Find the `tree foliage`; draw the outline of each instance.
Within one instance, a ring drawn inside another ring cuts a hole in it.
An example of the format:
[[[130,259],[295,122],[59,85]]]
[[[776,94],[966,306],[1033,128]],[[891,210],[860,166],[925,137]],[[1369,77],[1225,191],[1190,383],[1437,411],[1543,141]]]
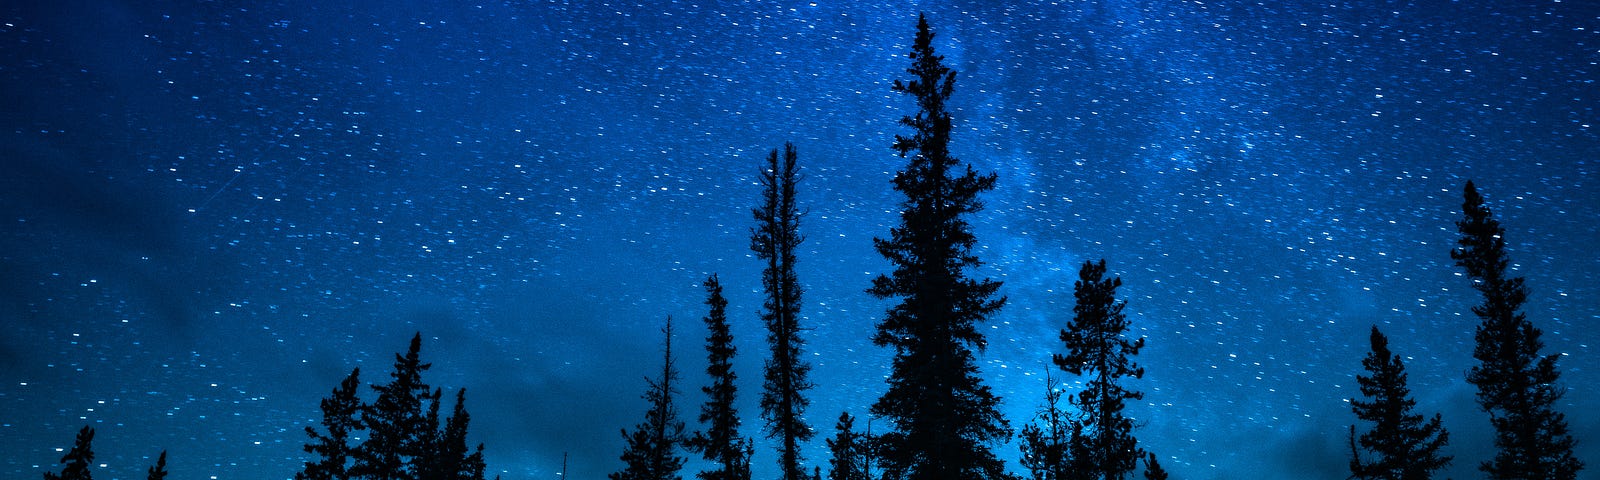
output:
[[[1452,457],[1441,454],[1441,450],[1448,442],[1448,432],[1442,427],[1440,415],[1435,414],[1430,420],[1412,412],[1416,403],[1411,397],[1401,357],[1388,349],[1388,340],[1375,325],[1370,334],[1371,351],[1361,363],[1370,376],[1357,375],[1357,382],[1361,392],[1368,400],[1352,399],[1350,403],[1357,419],[1374,423],[1371,429],[1357,437],[1355,425],[1351,425],[1350,440],[1352,452],[1350,467],[1353,478],[1364,480],[1429,480],[1434,472],[1450,463]]]
[[[76,436],[73,446],[61,457],[60,461],[64,466],[60,473],[47,472],[43,473],[44,480],[92,480],[91,466],[95,457],[92,447],[92,442],[96,431],[88,426],[84,426]]]
[[[303,469],[295,474],[295,480],[345,480],[350,478],[348,469],[355,452],[351,444],[352,433],[366,429],[360,417],[363,405],[359,397],[359,368],[355,368],[333,391],[330,397],[322,400],[320,406],[323,413],[322,425],[328,434],[321,434],[311,427],[305,427],[305,431],[312,441],[302,448],[307,453],[314,454],[313,460],[305,462]]]
[[[847,412],[842,412],[835,426],[836,433],[833,438],[824,441],[830,452],[828,480],[870,480],[867,463],[869,456],[867,450],[871,445],[870,440],[863,433],[853,431],[854,418]]]
[[[153,466],[148,468],[147,473],[147,480],[164,480],[168,474],[166,467],[167,452],[163,449],[158,458],[157,463]]]
[[[698,420],[707,426],[706,431],[698,431],[684,443],[689,449],[702,454],[704,459],[716,465],[715,469],[699,472],[696,476],[703,480],[748,480],[750,476],[749,460],[745,452],[750,442],[738,435],[741,422],[735,404],[737,394],[736,375],[732,368],[732,362],[737,352],[726,316],[727,301],[723,295],[720,281],[716,275],[710,275],[703,284],[707,292],[708,315],[703,319],[708,331],[706,346],[708,363],[706,371],[712,382],[700,389],[708,398],[701,408]]]
[[[465,407],[465,388],[457,391],[455,405],[448,418],[440,420],[442,390],[429,387],[422,379],[422,373],[432,366],[420,360],[421,337],[419,332],[412,339],[406,354],[397,354],[389,384],[370,386],[379,395],[371,404],[364,403],[360,397],[359,369],[355,369],[321,402],[323,434],[311,427],[304,428],[311,441],[302,448],[314,456],[294,476],[296,480],[483,480],[486,468],[483,457],[483,445],[478,445],[475,452],[469,453],[466,439],[470,417]],[[371,432],[362,443],[352,444],[362,430]]]
[[[671,351],[672,324],[669,316],[662,331],[665,338],[663,344],[663,364],[660,376],[656,378],[646,378],[647,388],[642,397],[649,405],[644,421],[635,426],[634,431],[622,431],[626,446],[620,458],[625,464],[623,469],[608,475],[611,480],[681,480],[679,473],[686,460],[677,454],[677,450],[684,438],[684,423],[678,420],[673,398],[677,392],[674,385],[678,378]]]
[[[1054,355],[1053,363],[1072,375],[1090,375],[1085,390],[1068,399],[1082,414],[1074,421],[1072,439],[1068,454],[1073,468],[1094,479],[1119,480],[1126,478],[1138,465],[1139,460],[1145,455],[1132,432],[1135,422],[1124,413],[1127,401],[1143,399],[1143,394],[1122,385],[1126,378],[1141,379],[1145,370],[1132,361],[1145,344],[1143,337],[1136,340],[1126,338],[1129,322],[1123,312],[1126,303],[1116,299],[1116,289],[1122,284],[1119,277],[1106,278],[1106,263],[1103,259],[1098,262],[1085,262],[1079,271],[1079,279],[1074,286],[1074,317],[1059,334],[1067,353]]]
[[[972,252],[976,240],[968,218],[984,208],[977,195],[994,188],[996,177],[993,173],[980,175],[948,152],[953,120],[945,105],[953,90],[955,76],[932,47],[934,36],[925,18],[920,17],[911,53],[910,81],[895,80],[893,91],[913,97],[918,112],[899,121],[913,130],[910,136],[897,135],[893,147],[909,163],[893,177],[892,186],[906,197],[900,204],[900,223],[890,230],[890,238],[874,238],[875,249],[892,264],[892,273],[875,278],[868,292],[880,299],[899,299],[878,325],[873,343],[895,349],[887,390],[872,407],[872,413],[890,421],[893,430],[880,436],[882,466],[886,477],[894,480],[995,479],[1010,478],[988,445],[1010,438],[1009,426],[997,409],[1000,400],[980,379],[972,350],[986,347],[985,336],[975,327],[1003,306],[1005,298],[996,296],[1001,282],[970,278],[967,272],[982,264]]]
[[[796,200],[796,185],[800,179],[797,168],[797,153],[793,144],[785,144],[781,162],[777,150],[772,151],[759,177],[763,190],[761,205],[751,210],[757,224],[752,230],[750,246],[757,258],[765,262],[762,275],[762,283],[765,294],[761,317],[767,329],[771,356],[765,365],[764,388],[760,403],[768,437],[779,439],[780,465],[784,480],[799,480],[807,476],[799,464],[803,461],[799,443],[811,439],[813,432],[803,416],[809,401],[804,393],[814,386],[808,379],[811,366],[802,360],[803,341],[799,324],[802,290],[795,269],[795,248],[805,240],[798,230],[801,216]]]
[[[1504,230],[1472,182],[1468,181],[1464,187],[1463,219],[1457,222],[1460,238],[1450,256],[1473,281],[1473,287],[1482,294],[1483,302],[1471,310],[1481,321],[1475,331],[1474,358],[1481,362],[1468,371],[1467,380],[1478,388],[1477,400],[1481,408],[1490,414],[1497,452],[1494,458],[1481,464],[1479,468],[1493,479],[1540,479],[1563,480],[1575,478],[1584,465],[1573,456],[1575,441],[1570,435],[1565,416],[1553,408],[1566,392],[1559,384],[1558,354],[1542,355],[1542,331],[1527,320],[1520,308],[1529,295],[1523,277],[1508,277],[1509,261],[1505,252]]]

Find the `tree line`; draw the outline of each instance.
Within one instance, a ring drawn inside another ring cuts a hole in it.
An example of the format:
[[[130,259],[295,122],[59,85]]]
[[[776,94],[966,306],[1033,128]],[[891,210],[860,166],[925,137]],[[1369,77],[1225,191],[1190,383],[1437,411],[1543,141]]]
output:
[[[1135,360],[1146,340],[1129,336],[1131,325],[1105,260],[1083,262],[1074,285],[1074,312],[1060,332],[1061,350],[1050,361],[1061,373],[1085,380],[1081,392],[1063,392],[1053,375],[1046,375],[1042,410],[1017,432],[998,411],[1000,400],[983,381],[974,358],[987,344],[978,327],[1006,305],[999,281],[972,276],[982,262],[973,251],[972,217],[985,208],[978,195],[994,188],[998,175],[978,172],[949,152],[953,120],[946,106],[957,77],[933,48],[934,32],[920,15],[905,80],[895,80],[892,90],[912,98],[917,110],[898,121],[911,132],[894,137],[893,148],[907,162],[891,182],[901,195],[899,223],[873,244],[893,269],[873,279],[866,293],[891,302],[870,341],[894,352],[886,389],[867,414],[887,422],[887,432],[858,432],[854,415],[842,411],[828,440],[827,480],[1022,480],[1007,470],[992,448],[1018,435],[1022,466],[1031,480],[1161,480],[1169,478],[1156,453],[1140,445],[1126,403],[1145,398],[1129,384],[1145,373]],[[1472,181],[1466,182],[1457,245],[1449,254],[1481,295],[1473,356],[1479,363],[1466,374],[1494,430],[1495,455],[1478,468],[1494,480],[1573,479],[1582,468],[1564,415],[1554,409],[1562,395],[1556,354],[1542,354],[1541,332],[1520,310],[1529,292],[1522,277],[1509,276],[1504,231]],[[360,399],[357,368],[322,403],[322,430],[306,426],[308,460],[295,480],[483,480],[483,444],[468,450],[465,389],[458,390],[450,416],[440,419],[443,391],[423,383],[419,333],[405,354],[398,354],[388,383],[370,386],[376,397],[370,404]],[[776,445],[781,480],[822,480],[821,463],[806,471],[800,446],[814,435],[807,419],[810,365],[802,360],[805,328],[799,324],[803,290],[794,269],[803,213],[795,201],[800,176],[795,146],[787,144],[767,157],[759,176],[763,196],[752,211],[751,250],[764,264],[762,317],[768,346],[760,403],[764,434]],[[712,468],[695,474],[700,480],[749,480],[756,441],[740,434],[733,344],[720,279],[714,274],[705,279],[707,378],[698,419],[705,429],[689,432],[675,405],[681,382],[673,354],[671,317],[664,322],[661,370],[646,380],[644,420],[623,432],[622,466],[609,480],[680,480],[686,453],[700,454]],[[1351,399],[1352,412],[1362,424],[1349,426],[1350,478],[1369,480],[1424,480],[1454,461],[1440,415],[1417,414],[1401,357],[1389,349],[1387,337],[1374,325],[1357,383],[1363,399]],[[59,473],[45,473],[46,480],[89,480],[93,429],[84,426]],[[164,479],[165,451],[147,478]],[[352,442],[358,431],[368,432],[363,442]]]

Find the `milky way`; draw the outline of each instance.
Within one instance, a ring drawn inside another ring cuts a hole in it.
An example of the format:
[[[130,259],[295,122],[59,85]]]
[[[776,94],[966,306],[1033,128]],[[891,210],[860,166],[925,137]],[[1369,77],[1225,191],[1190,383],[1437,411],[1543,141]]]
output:
[[[1491,449],[1488,424],[1463,376],[1471,360],[1474,292],[1449,259],[1465,180],[1475,180],[1505,225],[1514,267],[1534,292],[1525,311],[1546,332],[1546,352],[1559,353],[1579,458],[1600,463],[1595,321],[1600,320],[1600,163],[1600,15],[1584,2],[1151,2],[693,3],[507,2],[170,2],[157,6],[92,1],[9,3],[0,9],[0,135],[0,323],[0,471],[18,479],[48,472],[81,425],[95,426],[101,478],[136,478],[166,448],[174,478],[277,479],[293,476],[318,403],[352,367],[377,380],[414,332],[422,331],[430,384],[467,388],[473,440],[485,443],[491,473],[510,479],[555,478],[568,451],[570,478],[595,479],[620,468],[621,429],[642,420],[644,379],[659,361],[658,327],[669,314],[678,320],[679,365],[691,386],[704,382],[702,278],[717,272],[728,290],[745,435],[759,435],[759,265],[747,248],[759,160],[788,141],[800,149],[804,320],[816,387],[807,415],[820,434],[804,451],[810,465],[826,464],[822,441],[841,410],[861,416],[883,390],[889,353],[867,340],[887,304],[862,292],[888,265],[870,246],[897,221],[890,177],[905,162],[889,147],[912,103],[889,88],[904,72],[917,12],[926,12],[956,80],[954,154],[1000,179],[974,223],[983,275],[1002,281],[1010,303],[987,324],[981,367],[1014,427],[1027,423],[1042,401],[1048,358],[1071,311],[1074,271],[1085,260],[1107,259],[1145,348],[1137,436],[1179,478],[1345,478],[1349,405],[1370,325],[1381,326],[1407,364],[1420,411],[1444,414],[1456,478],[1470,478]],[[777,455],[767,443],[756,454],[757,477],[774,476]],[[695,412],[702,397],[690,386],[679,410]],[[1016,472],[1016,445],[996,445]]]

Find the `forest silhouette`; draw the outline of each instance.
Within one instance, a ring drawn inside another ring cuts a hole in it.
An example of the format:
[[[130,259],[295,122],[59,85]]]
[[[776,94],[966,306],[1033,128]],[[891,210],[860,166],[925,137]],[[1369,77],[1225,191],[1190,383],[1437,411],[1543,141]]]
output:
[[[893,269],[862,286],[864,293],[889,303],[869,341],[893,353],[884,391],[867,412],[807,412],[810,395],[816,394],[803,354],[811,330],[800,324],[804,290],[795,268],[805,209],[795,198],[804,177],[799,154],[791,143],[773,151],[760,166],[762,197],[753,200],[750,249],[763,264],[761,314],[769,350],[761,359],[760,428],[775,447],[781,480],[1108,480],[1169,478],[1160,454],[1139,442],[1140,421],[1124,413],[1128,402],[1146,398],[1133,382],[1145,374],[1138,361],[1146,339],[1132,337],[1127,301],[1117,295],[1122,282],[1104,259],[1083,262],[1074,285],[1072,317],[1061,326],[1059,349],[1048,358],[1056,370],[1046,377],[1036,417],[1004,419],[975,359],[988,343],[980,326],[1008,304],[1000,281],[980,277],[974,225],[982,221],[983,195],[1002,180],[954,157],[949,150],[955,120],[947,108],[958,78],[935,49],[936,36],[925,17],[919,17],[904,78],[891,87],[916,108],[898,120],[905,131],[892,138],[892,149],[907,163],[893,176],[892,187],[900,196],[898,223],[872,244]],[[1486,478],[1571,480],[1583,469],[1565,415],[1555,409],[1563,395],[1557,354],[1543,353],[1542,332],[1521,310],[1529,294],[1523,277],[1510,276],[1506,234],[1474,182],[1463,185],[1456,248],[1446,252],[1480,295],[1472,366],[1465,379],[1477,389],[1476,401],[1494,431],[1494,456],[1483,459],[1459,458],[1449,453],[1449,435],[1434,408],[1418,404],[1408,386],[1403,354],[1390,350],[1388,337],[1374,325],[1362,364],[1349,366],[1363,398],[1349,399],[1355,422],[1348,429],[1350,479],[1428,479],[1453,462],[1475,462]],[[426,384],[420,331],[396,358],[384,382],[364,385],[357,367],[320,402],[321,424],[305,427],[307,459],[293,475],[296,480],[483,480],[486,470],[483,444],[471,446],[465,387],[447,403],[444,389]],[[692,430],[680,416],[679,394],[686,384],[675,364],[671,317],[664,322],[660,365],[653,367],[641,396],[649,406],[640,422],[621,432],[625,445],[611,480],[682,480],[687,454],[700,454],[710,468],[694,475],[703,480],[750,480],[756,441],[735,407],[737,372],[756,369],[737,362],[719,276],[705,278],[707,380],[697,386],[707,396]],[[94,429],[84,426],[47,480],[91,480]],[[836,419],[824,459],[809,463],[799,447],[814,436],[814,419]],[[1023,471],[1010,471],[994,449],[1017,438]],[[167,452],[163,451],[146,478],[160,480],[167,476]],[[876,432],[860,430],[863,415],[888,426]],[[1082,380],[1082,391],[1063,391],[1059,378]]]

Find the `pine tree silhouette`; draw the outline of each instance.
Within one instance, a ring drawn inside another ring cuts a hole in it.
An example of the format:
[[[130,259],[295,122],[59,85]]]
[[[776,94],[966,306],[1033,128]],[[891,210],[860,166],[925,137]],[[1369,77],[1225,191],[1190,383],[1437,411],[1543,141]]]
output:
[[[1116,290],[1121,284],[1120,277],[1105,278],[1106,263],[1103,259],[1098,262],[1084,262],[1074,287],[1074,317],[1059,334],[1067,353],[1053,355],[1053,363],[1070,374],[1091,376],[1085,390],[1068,400],[1082,412],[1074,427],[1081,427],[1081,433],[1074,436],[1068,449],[1075,469],[1093,479],[1122,480],[1133,471],[1144,454],[1132,432],[1134,422],[1123,413],[1127,401],[1143,399],[1143,393],[1125,388],[1122,383],[1126,377],[1141,378],[1145,371],[1131,360],[1144,347],[1144,338],[1133,341],[1124,338],[1130,325],[1123,311],[1126,302],[1116,300]]]
[[[868,292],[880,299],[899,299],[877,326],[874,344],[895,349],[887,389],[870,411],[890,421],[893,431],[879,436],[884,477],[895,480],[1011,479],[988,445],[1010,438],[1009,426],[997,409],[1000,399],[981,381],[972,350],[986,347],[985,336],[975,327],[1004,305],[1004,298],[995,298],[1001,282],[969,278],[967,271],[982,264],[972,252],[975,240],[968,218],[983,209],[977,195],[994,188],[996,175],[978,173],[949,154],[952,120],[945,104],[953,89],[955,73],[944,65],[932,46],[934,34],[920,15],[911,54],[910,82],[895,81],[893,90],[913,97],[919,111],[899,121],[913,130],[911,137],[897,135],[893,148],[909,162],[893,179],[893,187],[907,197],[900,205],[900,225],[891,229],[889,239],[874,238],[875,249],[892,264],[892,273],[875,278]]]
[[[1163,469],[1154,453],[1149,453],[1144,460],[1145,465],[1144,478],[1147,480],[1168,480],[1168,473]]]
[[[321,400],[321,409],[323,413],[322,427],[328,431],[327,435],[320,434],[310,426],[304,429],[312,442],[303,446],[303,451],[316,455],[315,460],[306,462],[301,472],[295,474],[295,480],[346,480],[351,478],[348,472],[348,462],[353,459],[355,448],[350,444],[352,433],[365,429],[359,415],[364,406],[358,396],[359,384],[359,368],[355,368],[333,391],[331,397]]]
[[[95,456],[92,449],[92,441],[96,431],[85,425],[77,435],[73,446],[59,461],[65,465],[60,473],[47,472],[43,473],[44,480],[92,480],[91,468]]]
[[[1541,330],[1533,325],[1520,310],[1529,293],[1522,277],[1508,277],[1504,232],[1472,182],[1468,181],[1464,187],[1463,220],[1456,222],[1461,236],[1450,256],[1473,281],[1473,287],[1483,295],[1483,303],[1471,309],[1482,320],[1475,332],[1476,345],[1472,356],[1481,363],[1468,371],[1467,380],[1478,388],[1477,399],[1480,407],[1490,415],[1495,432],[1496,457],[1479,465],[1494,480],[1528,479],[1571,480],[1585,465],[1573,456],[1574,442],[1563,414],[1553,408],[1564,395],[1556,365],[1559,354],[1542,356]]]
[[[824,441],[831,454],[830,463],[830,469],[827,480],[869,480],[866,462],[867,458],[864,451],[870,445],[861,434],[853,431],[854,418],[846,412],[842,412],[835,427],[836,432],[834,438]]]
[[[159,456],[157,463],[147,470],[147,480],[164,480],[168,473],[166,470],[166,463],[167,453],[164,449]]]
[[[427,454],[426,473],[421,477],[425,480],[482,480],[484,467],[482,456],[482,444],[479,444],[476,452],[469,454],[467,435],[470,417],[465,407],[466,389],[462,388],[457,391],[454,407],[441,432],[437,434],[438,439]],[[437,411],[437,392],[434,407],[432,411]]]
[[[421,474],[417,460],[425,455],[429,447],[428,443],[436,428],[430,428],[428,416],[423,410],[424,402],[436,400],[433,390],[423,382],[421,376],[432,365],[420,361],[421,338],[419,333],[412,338],[406,355],[397,354],[390,384],[371,386],[378,395],[377,399],[363,411],[362,421],[369,434],[367,439],[361,446],[349,471],[350,476],[374,480],[417,480]]]
[[[1357,437],[1355,425],[1350,426],[1350,443],[1352,451],[1350,466],[1352,477],[1361,480],[1429,480],[1434,472],[1450,463],[1452,457],[1440,455],[1440,451],[1448,441],[1448,432],[1442,428],[1440,414],[1425,421],[1423,416],[1412,412],[1416,402],[1411,398],[1401,357],[1389,351],[1387,339],[1375,325],[1370,334],[1371,351],[1361,363],[1371,376],[1356,376],[1360,391],[1368,400],[1352,399],[1350,403],[1358,419],[1374,423],[1371,430]]]
[[[678,378],[671,352],[672,324],[669,316],[663,331],[665,339],[663,343],[663,365],[660,377],[653,379],[647,378],[648,389],[642,396],[650,405],[644,422],[638,424],[632,432],[622,431],[626,446],[620,457],[625,465],[623,470],[607,475],[612,480],[680,480],[679,471],[686,461],[676,453],[684,435],[684,424],[678,420],[672,397],[677,393],[674,384]]]
[[[727,306],[718,277],[713,274],[705,280],[709,313],[704,319],[708,332],[706,347],[708,362],[706,371],[713,383],[700,389],[708,398],[702,406],[698,420],[708,427],[703,433],[698,431],[684,443],[689,449],[702,454],[704,459],[716,465],[716,469],[699,472],[696,476],[703,480],[749,480],[750,472],[744,451],[746,441],[738,435],[740,420],[734,404],[737,392],[735,381],[737,377],[732,369],[732,361],[736,351],[725,312]]]
[[[760,403],[768,437],[779,439],[779,461],[783,480],[803,480],[807,476],[799,464],[803,461],[799,443],[811,439],[813,432],[802,416],[809,402],[804,393],[814,386],[808,379],[811,366],[800,358],[804,342],[800,335],[799,318],[802,290],[796,274],[794,249],[805,240],[798,232],[801,215],[796,204],[796,185],[799,181],[796,148],[791,144],[785,144],[781,163],[777,150],[772,151],[758,179],[763,187],[762,204],[751,211],[758,225],[752,229],[751,250],[766,263],[761,277],[766,298],[760,315],[767,328],[771,357],[766,363],[764,389]]]

